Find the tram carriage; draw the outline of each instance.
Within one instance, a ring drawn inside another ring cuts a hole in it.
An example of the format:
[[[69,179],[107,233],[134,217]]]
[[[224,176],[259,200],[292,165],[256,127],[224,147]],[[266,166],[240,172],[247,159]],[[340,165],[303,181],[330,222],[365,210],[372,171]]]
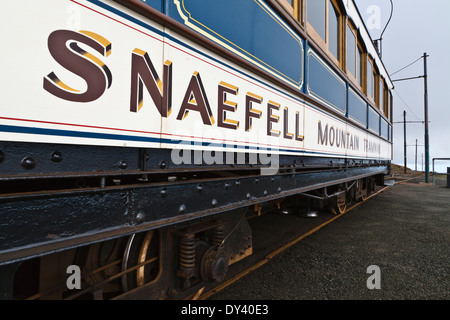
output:
[[[253,213],[273,210],[295,202],[307,209],[328,209],[341,214],[348,202],[364,200],[389,172],[392,155],[392,82],[353,1],[331,0],[39,0],[4,2],[0,15],[2,30],[0,117],[0,290],[1,299],[59,299],[63,298],[124,299],[182,299],[224,280],[230,266],[253,255],[252,230],[246,218]],[[70,287],[67,279],[76,268],[81,273],[80,287]]]

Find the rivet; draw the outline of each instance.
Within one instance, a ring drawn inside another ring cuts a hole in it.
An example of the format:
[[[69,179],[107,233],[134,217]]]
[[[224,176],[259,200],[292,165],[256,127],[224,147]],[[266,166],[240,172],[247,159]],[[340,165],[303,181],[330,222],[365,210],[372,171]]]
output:
[[[137,223],[141,223],[143,222],[145,218],[145,215],[142,211],[138,213],[136,217],[136,221]]]
[[[58,163],[62,161],[63,160],[62,153],[58,151],[56,151],[51,154],[51,161]]]
[[[213,199],[211,203],[213,205],[211,206],[216,206],[217,204],[217,200],[215,199]]]
[[[203,185],[202,184],[198,184],[197,187],[197,189],[200,193],[203,189]]]
[[[251,195],[250,193],[247,193],[246,198],[249,199],[250,199]]]
[[[126,169],[128,167],[128,163],[124,160],[123,160],[119,162],[119,168],[122,169]]]
[[[162,197],[166,197],[168,193],[167,189],[165,188],[163,188],[160,193]]]
[[[167,163],[165,161],[161,161],[159,166],[161,169],[165,169],[167,167]]]
[[[184,214],[186,210],[186,206],[183,204],[179,206],[179,212],[180,214]]]
[[[281,191],[281,187],[278,187],[277,190],[278,193],[282,192]]]
[[[33,158],[31,157],[26,157],[22,160],[21,165],[26,169],[33,169],[36,165],[36,164]]]

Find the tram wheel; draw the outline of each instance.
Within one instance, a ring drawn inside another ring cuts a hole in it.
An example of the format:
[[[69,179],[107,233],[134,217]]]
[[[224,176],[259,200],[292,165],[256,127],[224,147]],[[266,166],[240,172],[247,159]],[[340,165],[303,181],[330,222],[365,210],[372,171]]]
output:
[[[336,205],[336,206],[331,208],[331,212],[335,215],[337,215],[345,213],[346,209],[347,209],[347,205],[345,203],[341,205]]]
[[[147,283],[156,278],[158,271],[158,250],[157,237],[154,231],[150,231],[138,234],[134,234],[129,237],[123,254],[122,263],[122,272],[126,272],[121,278],[123,293],[134,288],[139,287]]]

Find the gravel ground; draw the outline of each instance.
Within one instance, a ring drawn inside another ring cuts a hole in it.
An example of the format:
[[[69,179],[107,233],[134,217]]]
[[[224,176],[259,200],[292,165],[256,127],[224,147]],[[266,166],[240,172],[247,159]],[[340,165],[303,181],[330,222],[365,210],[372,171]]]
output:
[[[412,300],[450,300],[450,293],[449,263],[450,259],[450,189],[433,187],[428,184],[421,183],[422,179],[417,179],[412,182],[397,184],[344,215],[275,257],[271,261],[210,298],[212,300]],[[368,272],[368,267],[373,265],[378,266],[380,271],[380,289],[369,289],[367,285],[368,278],[374,275]]]

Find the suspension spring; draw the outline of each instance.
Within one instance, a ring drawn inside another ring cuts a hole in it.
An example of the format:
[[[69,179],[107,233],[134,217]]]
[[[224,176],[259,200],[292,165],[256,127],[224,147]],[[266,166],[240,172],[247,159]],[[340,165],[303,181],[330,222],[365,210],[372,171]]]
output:
[[[215,246],[220,246],[224,239],[224,234],[225,228],[223,224],[212,229],[211,240],[211,244]]]
[[[187,273],[186,275],[190,273],[194,269],[195,265],[195,234],[185,234],[181,239],[180,244],[179,265],[179,269]],[[189,276],[185,277],[189,279]]]

